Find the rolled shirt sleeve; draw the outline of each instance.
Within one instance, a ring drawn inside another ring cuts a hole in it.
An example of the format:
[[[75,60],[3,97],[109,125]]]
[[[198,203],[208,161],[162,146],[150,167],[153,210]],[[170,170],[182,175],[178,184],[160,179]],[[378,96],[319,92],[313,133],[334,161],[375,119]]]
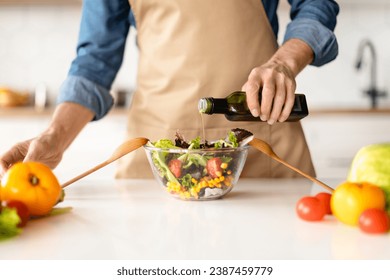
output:
[[[92,110],[95,114],[94,120],[100,119],[109,111],[113,104],[113,99],[109,91],[122,63],[125,47],[126,39],[129,31],[130,23],[130,8],[128,0],[84,0],[79,36],[77,47],[77,56],[72,62],[68,75],[61,87],[59,95],[57,99],[57,103],[68,102],[72,102],[80,104]]]
[[[98,120],[104,117],[108,111],[112,108],[113,104],[113,99],[108,89],[81,76],[71,76],[71,75],[66,78],[61,87],[59,97],[58,95],[57,102],[59,104],[65,102],[77,103],[89,109],[95,113],[94,120]]]
[[[291,7],[290,17],[292,21],[288,24],[284,38],[284,41],[294,38],[302,40],[308,44],[312,49],[314,53],[314,59],[310,65],[321,66],[335,59],[338,54],[338,44],[334,31],[336,24],[336,19],[339,12],[339,6],[335,1],[331,0],[289,0]]]

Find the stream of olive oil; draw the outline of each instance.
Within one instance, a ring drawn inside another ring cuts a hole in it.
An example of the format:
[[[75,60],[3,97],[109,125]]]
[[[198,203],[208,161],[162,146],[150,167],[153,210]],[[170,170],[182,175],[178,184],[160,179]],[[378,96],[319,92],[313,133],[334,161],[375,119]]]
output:
[[[206,141],[205,131],[204,118],[203,113],[199,112],[201,120],[202,130],[203,143],[207,142]]]

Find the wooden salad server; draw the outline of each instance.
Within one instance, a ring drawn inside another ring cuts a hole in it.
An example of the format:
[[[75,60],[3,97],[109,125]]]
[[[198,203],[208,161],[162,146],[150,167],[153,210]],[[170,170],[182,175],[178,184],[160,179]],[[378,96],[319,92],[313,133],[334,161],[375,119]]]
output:
[[[129,153],[141,147],[146,144],[149,140],[148,139],[143,137],[138,137],[140,138],[136,138],[130,139],[124,142],[119,146],[117,147],[113,153],[108,159],[92,168],[88,170],[68,181],[62,184],[61,187],[64,188],[71,184],[92,173],[113,162],[124,156]]]
[[[326,189],[331,192],[335,191],[334,190],[334,189],[317,179],[311,176],[299,169],[291,165],[277,156],[273,150],[270,145],[262,140],[255,138],[254,138],[247,144],[254,147],[263,153],[282,164],[300,174],[310,180]]]

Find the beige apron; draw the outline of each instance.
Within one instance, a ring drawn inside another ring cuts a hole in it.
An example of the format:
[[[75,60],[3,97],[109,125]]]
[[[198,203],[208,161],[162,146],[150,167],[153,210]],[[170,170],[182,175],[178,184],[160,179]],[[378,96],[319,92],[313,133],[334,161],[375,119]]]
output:
[[[199,0],[195,1],[181,0],[129,0],[136,20],[137,28],[137,41],[139,48],[139,58],[137,86],[129,112],[128,125],[128,138],[144,136],[153,141],[163,138],[173,139],[178,129],[188,140],[202,135],[201,118],[197,109],[198,100],[203,97],[225,97],[230,93],[240,89],[247,79],[251,69],[264,63],[270,58],[277,48],[276,40],[264,10],[261,0]],[[302,169],[310,174],[314,175],[314,169],[300,123],[278,123],[271,126],[261,122],[228,122],[223,115],[204,115],[207,140],[224,138],[229,129],[239,127],[251,131],[255,136],[264,140],[271,144],[277,154],[291,164]],[[295,177],[297,174],[255,150],[251,148],[241,177]],[[146,156],[145,151],[141,148],[121,159],[116,178],[150,178],[152,174]]]

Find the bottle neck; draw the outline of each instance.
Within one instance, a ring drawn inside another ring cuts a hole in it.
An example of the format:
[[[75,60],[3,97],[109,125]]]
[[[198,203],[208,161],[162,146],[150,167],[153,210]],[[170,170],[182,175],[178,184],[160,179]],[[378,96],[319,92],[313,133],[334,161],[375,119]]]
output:
[[[198,105],[198,109],[200,113],[211,114],[225,114],[229,112],[227,100],[223,98],[218,98],[209,97],[205,98],[201,98],[199,101]]]

